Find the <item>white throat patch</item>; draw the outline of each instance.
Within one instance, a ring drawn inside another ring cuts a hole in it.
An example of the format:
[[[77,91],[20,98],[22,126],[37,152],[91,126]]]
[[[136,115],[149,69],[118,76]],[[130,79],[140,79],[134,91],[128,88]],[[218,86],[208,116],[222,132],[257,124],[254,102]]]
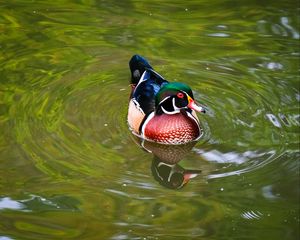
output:
[[[178,108],[175,104],[175,98],[172,99],[172,103],[174,110],[175,111],[167,111],[162,105],[161,107],[162,111],[166,114],[173,115],[171,114],[176,114],[180,112],[180,108]],[[169,96],[165,98],[159,103],[161,106],[161,102],[162,103],[171,97]]]

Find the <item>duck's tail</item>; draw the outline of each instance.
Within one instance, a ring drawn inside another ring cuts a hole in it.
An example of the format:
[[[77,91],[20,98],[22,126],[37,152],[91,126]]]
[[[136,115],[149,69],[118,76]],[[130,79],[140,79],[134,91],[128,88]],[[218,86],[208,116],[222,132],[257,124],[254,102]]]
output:
[[[134,55],[129,62],[129,65],[131,73],[131,84],[132,84],[136,85],[139,82],[140,78],[146,69],[153,69],[149,63],[146,59],[139,55]]]

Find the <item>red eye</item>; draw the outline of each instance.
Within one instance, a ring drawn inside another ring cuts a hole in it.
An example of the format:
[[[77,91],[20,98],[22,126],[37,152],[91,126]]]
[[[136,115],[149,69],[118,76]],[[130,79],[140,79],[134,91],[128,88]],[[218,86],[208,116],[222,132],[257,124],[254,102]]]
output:
[[[178,93],[177,94],[178,99],[179,98],[183,98],[184,96],[184,94],[180,92]]]

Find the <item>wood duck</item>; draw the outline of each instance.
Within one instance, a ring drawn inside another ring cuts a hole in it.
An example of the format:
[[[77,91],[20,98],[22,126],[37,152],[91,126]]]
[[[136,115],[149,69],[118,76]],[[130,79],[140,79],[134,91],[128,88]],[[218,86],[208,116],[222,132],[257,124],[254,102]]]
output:
[[[174,82],[169,82],[154,70],[146,59],[138,55],[134,55],[129,62],[129,66],[131,71],[131,83],[132,89],[130,99],[127,119],[129,126],[133,133],[147,140],[165,144],[182,144],[199,139],[202,133],[198,117],[194,111],[205,113],[205,109],[194,102],[192,89],[184,83]]]

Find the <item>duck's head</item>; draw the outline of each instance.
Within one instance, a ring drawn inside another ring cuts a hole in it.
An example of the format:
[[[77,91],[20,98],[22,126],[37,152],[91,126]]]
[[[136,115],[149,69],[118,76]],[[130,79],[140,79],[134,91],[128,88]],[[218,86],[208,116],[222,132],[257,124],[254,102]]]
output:
[[[173,114],[178,113],[183,109],[189,109],[205,113],[205,109],[202,107],[197,105],[194,100],[193,95],[191,88],[187,85],[183,83],[176,82],[172,82],[165,85],[161,88],[157,94],[155,99],[156,111],[158,113]]]

